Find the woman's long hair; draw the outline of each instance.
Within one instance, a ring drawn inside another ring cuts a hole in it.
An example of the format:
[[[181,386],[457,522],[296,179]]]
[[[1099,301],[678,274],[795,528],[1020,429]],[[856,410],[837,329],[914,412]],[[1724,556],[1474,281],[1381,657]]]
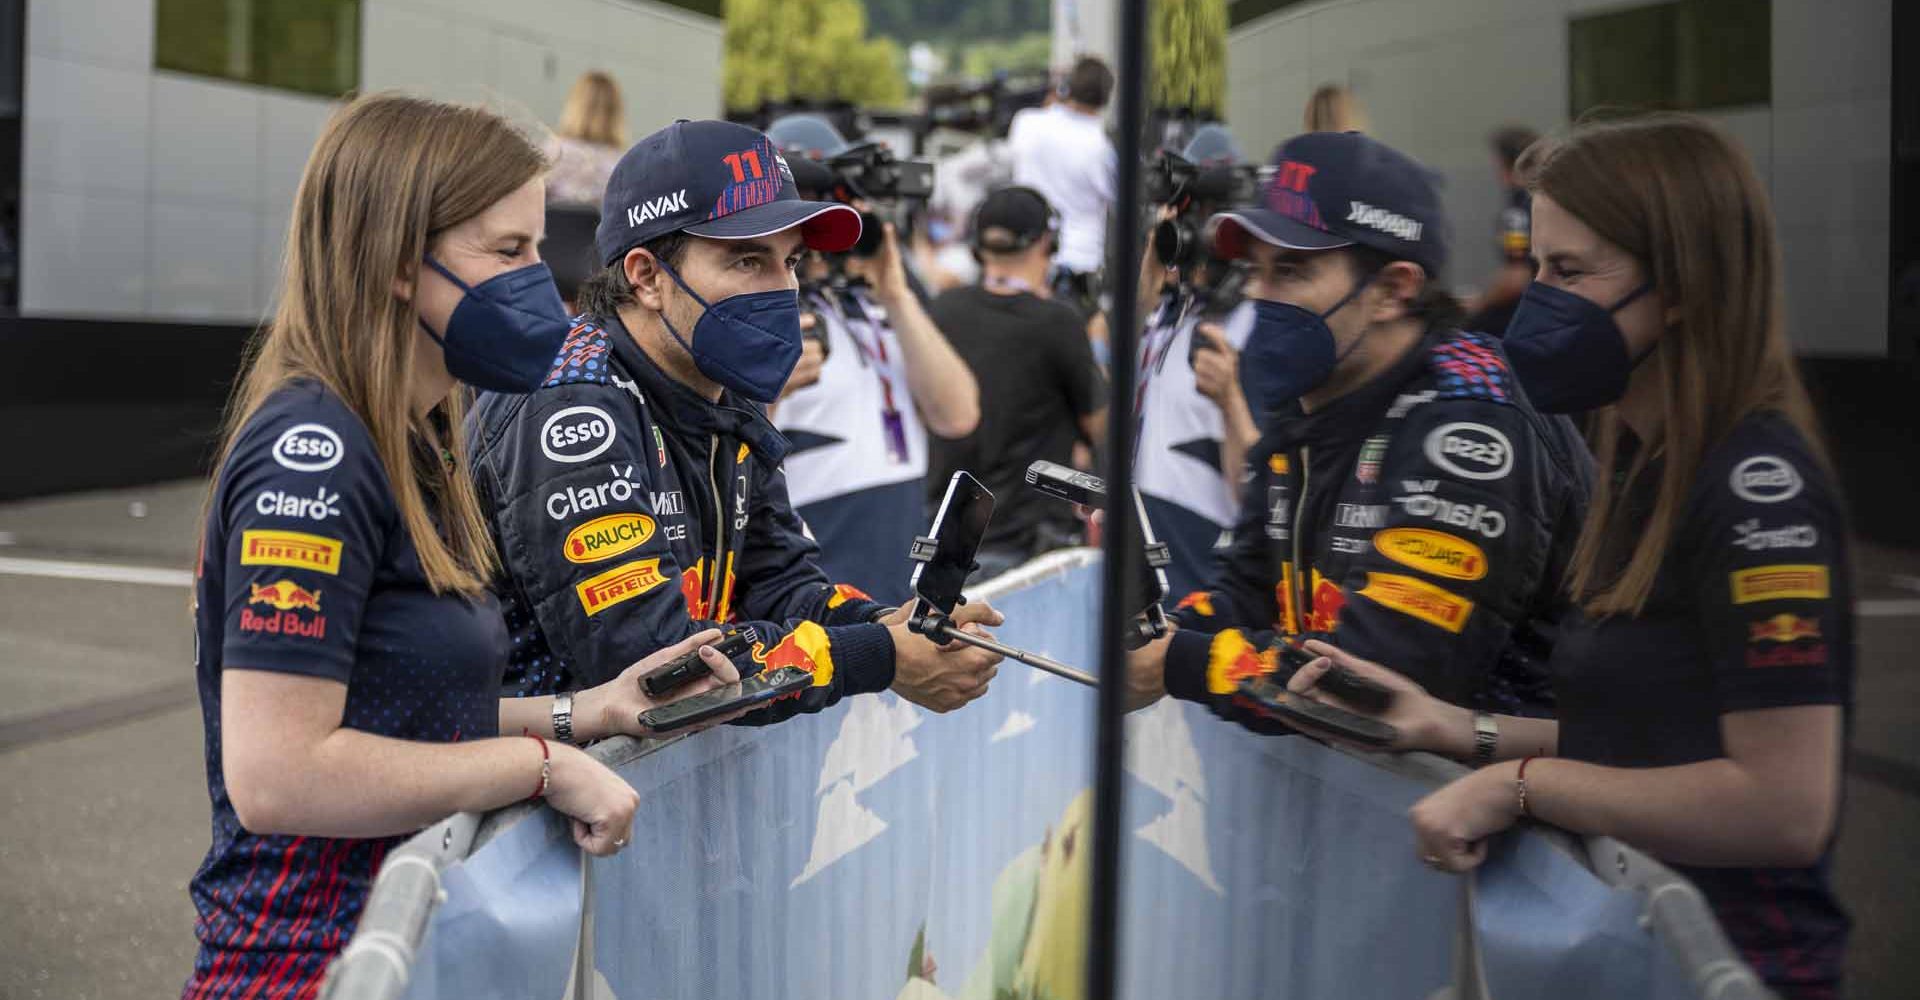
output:
[[[376,94],[357,99],[334,114],[310,155],[294,201],[276,313],[253,340],[228,411],[218,467],[222,467],[241,429],[269,396],[293,379],[310,379],[325,385],[357,415],[372,437],[403,523],[416,549],[427,580],[436,592],[479,593],[498,564],[473,485],[464,471],[466,456],[461,427],[465,390],[457,385],[427,416],[415,416],[410,399],[418,315],[415,305],[394,295],[395,279],[416,279],[431,242],[447,229],[473,218],[545,171],[545,159],[520,130],[488,110],[392,94]]]
[[[1777,411],[1793,422],[1823,465],[1826,459],[1817,424],[1785,333],[1782,267],[1768,195],[1739,145],[1714,127],[1694,116],[1664,114],[1577,127],[1565,138],[1544,140],[1528,150],[1518,165],[1532,192],[1544,194],[1599,235],[1639,260],[1666,310],[1667,328],[1647,364],[1660,385],[1661,429],[1638,449],[1624,477],[1612,476],[1620,453],[1622,421],[1614,406],[1595,413],[1593,437],[1600,476],[1570,566],[1571,595],[1592,615],[1637,614],[1644,608],[1706,454],[1744,418],[1758,411]],[[1651,516],[1638,522],[1624,512],[1625,500],[1655,460],[1659,474]],[[1617,558],[1628,539],[1635,539],[1623,568]]]
[[[559,136],[624,150],[628,146],[625,114],[620,89],[610,74],[600,70],[591,70],[582,74],[571,88],[555,131]]]

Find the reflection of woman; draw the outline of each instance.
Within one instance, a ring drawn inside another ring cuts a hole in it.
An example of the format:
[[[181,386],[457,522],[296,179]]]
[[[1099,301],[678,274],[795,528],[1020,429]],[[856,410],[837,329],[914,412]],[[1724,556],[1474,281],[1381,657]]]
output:
[[[556,705],[553,698],[499,700],[508,643],[498,604],[484,589],[496,557],[463,463],[460,381],[495,391],[529,391],[545,379],[570,324],[536,251],[543,215],[542,157],[509,124],[482,110],[385,95],[358,100],[337,114],[317,143],[295,199],[279,311],[258,341],[237,393],[205,524],[195,596],[197,672],[206,730],[205,761],[212,808],[212,846],[190,886],[200,947],[186,997],[312,996],[329,959],[346,944],[383,857],[400,837],[449,814],[543,797],[573,820],[573,839],[593,854],[611,853],[626,843],[638,797],[618,776],[566,742],[637,728],[638,674],[695,645],[693,640],[650,657],[615,681]],[[719,678],[737,677],[722,656],[705,651]]]
[[[611,75],[598,69],[584,72],[571,88],[555,132],[544,144],[544,152],[552,165],[547,182],[547,199],[556,204],[579,205],[599,209],[613,168],[628,147],[625,113],[620,89]]]
[[[1783,330],[1782,281],[1770,204],[1746,158],[1725,136],[1694,118],[1666,116],[1580,129],[1565,140],[1534,146],[1522,163],[1534,196],[1534,254],[1542,269],[1520,304],[1505,342],[1523,387],[1543,411],[1595,410],[1598,460],[1615,473],[1600,480],[1569,575],[1580,608],[1553,651],[1561,719],[1481,718],[1432,698],[1397,674],[1314,643],[1310,647],[1399,689],[1387,719],[1403,731],[1402,747],[1498,761],[1430,795],[1412,810],[1420,850],[1429,865],[1464,872],[1485,858],[1485,839],[1527,815],[1580,833],[1613,835],[1677,866],[1702,889],[1745,959],[1784,997],[1836,996],[1849,924],[1827,883],[1838,809],[1842,736],[1851,697],[1853,632],[1846,528],[1819,437]],[[1290,686],[1306,693],[1330,663],[1324,659],[1298,673]]]
[[[1366,116],[1358,100],[1347,87],[1336,84],[1324,84],[1315,90],[1307,103],[1304,114],[1303,132],[1328,132],[1367,131]]]

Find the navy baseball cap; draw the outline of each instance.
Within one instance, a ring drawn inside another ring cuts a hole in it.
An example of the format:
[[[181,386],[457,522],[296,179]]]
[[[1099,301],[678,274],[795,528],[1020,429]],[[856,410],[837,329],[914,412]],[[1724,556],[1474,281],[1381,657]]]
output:
[[[677,231],[715,239],[752,239],[798,227],[808,248],[836,253],[851,248],[861,235],[859,213],[843,204],[802,200],[787,161],[764,134],[746,126],[715,120],[680,120],[640,140],[617,162],[605,191],[595,242],[603,265],[612,264],[636,246]]]
[[[1356,245],[1367,246],[1422,265],[1430,278],[1440,275],[1447,261],[1447,222],[1440,204],[1435,175],[1415,160],[1370,137],[1356,132],[1315,132],[1296,136],[1275,149],[1273,173],[1257,204],[1216,214],[1209,222],[1216,255],[1226,260],[1246,256],[1249,238],[1291,250],[1327,250]]]

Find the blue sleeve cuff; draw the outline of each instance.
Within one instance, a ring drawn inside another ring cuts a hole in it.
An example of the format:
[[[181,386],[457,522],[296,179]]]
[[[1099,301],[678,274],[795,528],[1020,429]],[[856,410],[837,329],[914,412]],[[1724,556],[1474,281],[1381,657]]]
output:
[[[1187,701],[1202,702],[1208,698],[1206,675],[1213,635],[1183,629],[1173,633],[1167,647],[1164,666],[1164,682],[1167,692],[1174,697]]]
[[[846,694],[875,693],[889,689],[895,673],[895,651],[891,634],[885,626],[874,624],[832,626],[826,628],[837,674],[844,680],[842,691]]]

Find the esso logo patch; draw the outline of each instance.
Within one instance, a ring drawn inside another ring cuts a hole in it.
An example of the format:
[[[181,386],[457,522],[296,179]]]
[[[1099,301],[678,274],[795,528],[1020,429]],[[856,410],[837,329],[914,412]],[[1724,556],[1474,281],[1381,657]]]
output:
[[[306,472],[323,471],[337,466],[345,453],[340,437],[331,429],[318,423],[303,423],[290,428],[279,437],[272,450],[274,460],[282,466],[295,471]]]
[[[1739,498],[1752,503],[1778,503],[1800,494],[1804,484],[1803,479],[1793,466],[1781,458],[1769,454],[1747,458],[1735,466],[1730,477],[1730,487]]]
[[[606,412],[598,407],[584,405],[565,408],[552,414],[543,425],[540,434],[540,446],[547,458],[560,463],[579,463],[591,460],[608,450],[617,436],[614,422]]]
[[[1424,444],[1424,450],[1428,459],[1441,468],[1465,479],[1486,481],[1503,479],[1512,471],[1513,451],[1509,439],[1499,430],[1477,423],[1456,422],[1440,426],[1429,434]]]

